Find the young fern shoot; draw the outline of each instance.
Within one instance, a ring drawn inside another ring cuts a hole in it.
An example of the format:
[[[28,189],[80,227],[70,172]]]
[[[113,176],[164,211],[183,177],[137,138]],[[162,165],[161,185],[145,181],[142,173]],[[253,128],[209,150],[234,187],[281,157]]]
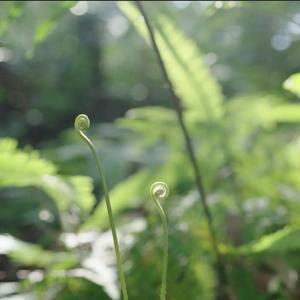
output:
[[[163,209],[159,201],[167,198],[169,193],[169,189],[166,183],[162,182],[156,182],[151,185],[150,190],[150,194],[156,205],[162,221],[163,227],[163,248],[162,271],[161,295],[160,296],[161,300],[165,300],[166,298],[166,286],[167,274],[168,252],[168,230],[167,219]]]
[[[107,210],[109,218],[110,226],[112,231],[112,235],[114,244],[115,253],[116,257],[120,283],[122,291],[123,300],[128,300],[128,297],[124,272],[121,258],[120,253],[115,223],[112,211],[111,203],[110,201],[107,184],[102,165],[100,158],[97,154],[95,147],[92,141],[88,138],[84,132],[90,127],[90,121],[87,115],[81,114],[76,117],[74,125],[76,129],[82,138],[87,144],[91,150],[94,157],[95,158],[101,181],[101,183],[104,194]]]

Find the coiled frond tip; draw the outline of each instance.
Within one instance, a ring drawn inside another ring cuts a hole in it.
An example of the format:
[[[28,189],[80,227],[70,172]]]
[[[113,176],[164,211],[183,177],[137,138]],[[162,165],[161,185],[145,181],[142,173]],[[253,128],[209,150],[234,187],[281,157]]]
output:
[[[87,115],[83,114],[79,114],[76,118],[74,124],[75,129],[79,131],[83,131],[87,130],[90,126],[90,121]]]
[[[167,184],[163,182],[159,181],[154,183],[153,183],[150,188],[150,195],[155,198],[159,200],[163,200],[167,198],[169,194],[169,188]]]

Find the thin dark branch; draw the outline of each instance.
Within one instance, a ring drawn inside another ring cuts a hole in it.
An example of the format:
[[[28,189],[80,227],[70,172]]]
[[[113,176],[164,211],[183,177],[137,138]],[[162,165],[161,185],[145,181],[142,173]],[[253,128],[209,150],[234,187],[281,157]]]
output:
[[[203,183],[201,172],[197,162],[195,153],[187,127],[184,120],[183,111],[180,98],[176,94],[172,83],[167,72],[164,62],[161,56],[160,51],[157,45],[154,31],[141,2],[142,1],[135,1],[137,6],[143,17],[150,37],[151,43],[155,53],[164,78],[167,84],[168,89],[170,93],[172,102],[175,109],[180,127],[184,138],[185,144],[190,162],[192,166],[194,173],[196,186],[199,193],[203,208],[204,212],[207,222],[212,242],[213,249],[215,253],[216,261],[216,269],[218,276],[220,286],[222,289],[223,298],[221,299],[226,299],[223,294],[224,290],[223,288],[227,285],[227,278],[225,270],[220,253],[218,249],[215,231],[214,228],[212,215],[208,205],[207,200],[205,189]]]
[[[146,25],[148,29],[153,48],[157,56],[158,61],[165,80],[166,80],[169,92],[170,92],[172,101],[177,114],[177,116],[184,138],[190,161],[192,165],[195,177],[195,180],[197,187],[203,206],[208,225],[214,245],[215,250],[218,252],[216,245],[216,241],[215,232],[213,226],[213,221],[211,213],[207,203],[207,199],[200,170],[197,163],[194,150],[192,145],[190,136],[187,129],[183,116],[183,110],[181,105],[181,101],[174,91],[173,85],[169,77],[158,47],[156,41],[152,27],[144,10],[140,1],[136,1],[138,7],[144,18]]]

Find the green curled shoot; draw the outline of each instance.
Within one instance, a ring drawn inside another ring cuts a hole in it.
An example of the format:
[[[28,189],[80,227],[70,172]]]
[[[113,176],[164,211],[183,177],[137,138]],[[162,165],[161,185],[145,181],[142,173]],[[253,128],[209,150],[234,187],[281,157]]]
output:
[[[90,121],[87,115],[83,114],[79,114],[76,118],[74,124],[74,126],[77,131],[86,131],[90,126]]]
[[[76,129],[82,138],[88,145],[91,150],[96,162],[100,177],[108,214],[114,245],[115,253],[116,257],[120,283],[122,291],[123,300],[128,300],[128,297],[124,272],[119,248],[119,244],[116,229],[115,223],[112,210],[106,179],[102,165],[101,160],[92,141],[87,136],[84,132],[90,127],[90,121],[87,115],[81,114],[76,117],[74,124],[75,129]]]
[[[159,181],[152,184],[150,188],[150,194],[157,207],[162,221],[163,227],[163,248],[162,271],[162,275],[161,292],[160,296],[161,300],[165,300],[166,298],[166,287],[167,275],[168,253],[168,230],[167,219],[163,209],[160,203],[160,201],[165,199],[168,197],[169,193],[169,189],[166,183],[162,182]]]

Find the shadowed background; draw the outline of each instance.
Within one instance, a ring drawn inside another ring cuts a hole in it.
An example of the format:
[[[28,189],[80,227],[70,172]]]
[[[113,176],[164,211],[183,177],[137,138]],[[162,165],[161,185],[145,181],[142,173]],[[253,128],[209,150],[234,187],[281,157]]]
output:
[[[73,128],[74,118],[81,113],[89,115],[92,125],[88,133],[93,139],[104,164],[118,227],[130,299],[157,299],[159,294],[161,262],[161,224],[154,205],[149,198],[148,191],[152,181],[161,180],[168,182],[171,192],[164,205],[169,220],[170,242],[168,284],[168,299],[214,299],[216,282],[210,236],[185,149],[167,89],[153,51],[148,45],[142,32],[143,22],[133,4],[102,1],[2,1],[0,7],[0,199],[0,299],[104,299],[118,299],[119,295],[111,237],[99,179],[93,158]],[[213,217],[219,248],[223,255],[233,299],[299,299],[300,246],[299,233],[300,154],[299,127],[300,116],[299,97],[300,78],[293,74],[300,72],[300,4],[293,1],[252,2],[226,1],[165,1],[161,2],[145,2],[144,6],[154,26],[162,54],[176,91],[182,97],[186,124],[191,134]]]

